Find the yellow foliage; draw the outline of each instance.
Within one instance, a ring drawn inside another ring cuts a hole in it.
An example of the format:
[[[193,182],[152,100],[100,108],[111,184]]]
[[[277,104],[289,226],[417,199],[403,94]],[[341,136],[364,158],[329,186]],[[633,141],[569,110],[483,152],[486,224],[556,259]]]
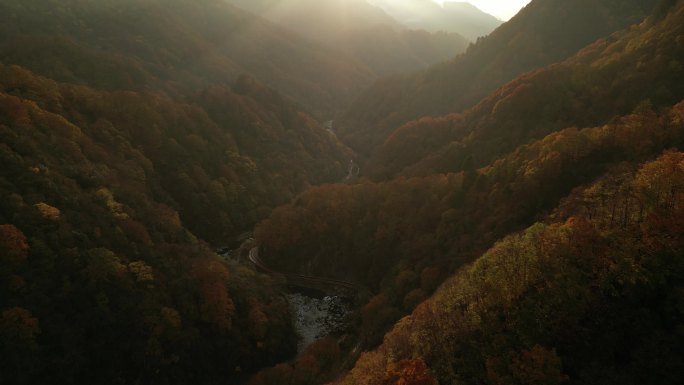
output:
[[[38,210],[43,218],[53,221],[57,221],[60,219],[61,211],[54,207],[43,202],[34,205]]]
[[[149,282],[154,280],[154,276],[152,268],[143,261],[136,261],[128,264],[128,271],[132,273],[136,278],[136,282]]]
[[[128,215],[123,211],[124,205],[116,201],[112,192],[106,188],[101,188],[95,193],[103,202],[107,207],[114,217],[118,219],[127,219]]]

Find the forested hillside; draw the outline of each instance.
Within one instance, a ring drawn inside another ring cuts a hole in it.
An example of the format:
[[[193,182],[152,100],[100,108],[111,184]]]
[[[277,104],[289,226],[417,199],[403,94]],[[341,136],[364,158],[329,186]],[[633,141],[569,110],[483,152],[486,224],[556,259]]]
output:
[[[467,52],[450,61],[434,66],[427,70],[412,74],[390,77],[379,80],[358,99],[345,114],[339,125],[342,139],[354,149],[370,156],[375,148],[383,143],[392,132],[404,123],[425,116],[438,116],[462,111],[476,104],[493,91],[521,74],[562,60],[592,42],[640,21],[654,8],[656,2],[649,0],[584,0],[576,1],[554,0],[534,0],[515,17],[469,48]]]
[[[335,276],[364,283],[379,294],[369,305],[362,329],[370,340],[381,337],[383,328],[428,296],[450,272],[475,258],[499,238],[530,224],[542,213],[553,208],[574,187],[598,177],[602,171],[624,161],[635,162],[647,159],[670,147],[682,146],[681,104],[672,111],[661,115],[648,110],[624,117],[608,125],[582,130],[568,128],[532,144],[524,146],[482,170],[400,179],[389,182],[324,187],[310,190],[289,205],[275,210],[268,220],[258,225],[256,234],[266,253],[263,257],[282,270],[291,269],[326,276]]]
[[[493,127],[524,117],[548,124],[545,131],[522,123],[518,131],[493,130],[482,133],[479,154],[457,162],[439,152],[433,156],[457,173],[420,172],[426,176],[402,177],[379,183],[362,182],[344,186],[328,186],[310,190],[260,224],[255,231],[269,262],[281,269],[338,277],[363,283],[377,294],[361,309],[357,328],[368,347],[384,341],[379,349],[363,356],[342,383],[492,383],[499,384],[568,383],[648,383],[654,372],[669,371],[655,383],[677,384],[684,368],[681,340],[682,313],[675,310],[681,302],[677,294],[681,289],[681,232],[677,217],[683,203],[680,188],[682,154],[667,149],[684,146],[684,92],[681,88],[680,28],[684,23],[684,4],[670,2],[643,24],[591,46],[566,63],[519,78],[512,85],[543,74],[569,72],[565,77],[545,76],[544,92],[527,108],[500,109],[498,115],[479,107],[473,110]],[[607,62],[615,66],[605,73],[620,71],[623,76],[601,83],[593,77],[585,82],[597,85],[592,92],[605,91],[604,98],[585,103],[568,89],[563,79],[578,79]],[[450,124],[436,125],[429,119],[406,143],[404,154],[422,141],[446,143],[432,132],[459,133],[448,126],[453,122],[468,123],[468,114],[442,118]],[[563,124],[564,110],[540,108],[546,100],[578,101],[570,108],[583,122]],[[269,384],[287,380],[289,372],[276,368],[256,378],[254,384]],[[402,320],[382,339],[386,328],[423,301],[409,318]],[[431,294],[452,271],[459,272],[431,298]],[[524,235],[510,235],[532,225]],[[589,341],[600,341],[600,348],[585,344]],[[510,99],[525,104],[522,94]],[[620,108],[633,109],[617,118]],[[494,93],[484,104],[501,96]]]
[[[227,245],[278,206],[312,185],[342,180],[352,153],[295,102],[246,75],[238,76],[235,68],[217,59],[215,46],[206,52],[216,71],[210,72],[202,57],[175,49],[202,49],[203,40],[178,24],[172,29],[163,19],[187,11],[211,12],[218,2],[173,2],[162,8],[157,2],[108,1],[104,2],[2,2],[2,47],[0,71],[0,196],[0,374],[1,384],[65,383],[208,383],[241,381],[251,371],[292,357],[297,345],[287,302],[275,282],[241,265],[222,261],[206,242]],[[49,76],[39,76],[24,65]]]
[[[181,97],[189,91],[198,91],[210,85],[232,83],[240,74],[247,73],[308,107],[312,111],[327,116],[345,106],[375,77],[370,69],[352,58],[303,38],[238,9],[221,0],[168,0],[163,2],[152,0],[51,1],[39,0],[1,0],[0,5],[0,56],[6,64],[19,64],[37,73],[62,81],[89,85],[109,90],[163,90],[171,95]]]
[[[211,382],[240,375],[238,368],[249,371],[290,356],[294,349],[295,338],[288,318],[288,305],[268,280],[241,266],[224,264],[186,225],[207,239],[233,234],[257,218],[255,201],[241,197],[244,191],[275,182],[254,175],[258,162],[238,153],[239,141],[220,129],[200,107],[174,103],[162,95],[126,92],[103,92],[84,87],[57,83],[15,66],[1,66],[0,71],[0,156],[3,168],[0,177],[0,299],[0,382],[9,384],[58,383],[129,383],[138,381],[160,383]],[[251,111],[239,103],[256,105],[255,99],[234,94],[236,110]],[[249,191],[251,196],[268,196],[268,192]]]
[[[515,384],[679,384],[684,374],[682,322],[684,301],[682,297],[684,265],[681,256],[684,251],[683,195],[684,153],[667,152],[656,160],[635,168],[631,165],[611,170],[596,181],[573,192],[545,223],[537,223],[523,231],[503,238],[473,264],[461,270],[409,316],[403,319],[388,333],[379,349],[363,355],[349,375],[339,384],[464,383]]]
[[[673,12],[670,16],[661,21],[658,15],[652,16],[640,25],[595,42],[564,62],[528,73],[507,84],[464,113],[434,119],[426,118],[408,123],[398,129],[385,141],[368,168],[370,173],[377,177],[390,177],[397,174],[414,175],[427,175],[437,172],[447,172],[482,166],[522,144],[564,127],[595,125],[632,111],[641,104],[650,104],[657,108],[670,106],[680,100],[684,93],[684,21],[683,12]]]
[[[454,59],[420,73],[401,75],[372,84],[377,70],[395,58],[388,71],[412,67],[432,54],[437,35],[382,25],[388,16],[371,7],[339,16],[358,19],[359,30],[339,30],[341,25],[304,25],[296,32],[219,0],[0,1],[0,385],[61,384],[344,384],[389,385],[486,384],[490,385],[637,384],[678,385],[684,377],[684,264],[684,0],[533,0],[522,13]],[[354,307],[343,326],[301,350],[298,346],[299,309],[294,310],[289,291],[330,301],[335,289],[293,284],[287,273],[346,280],[356,294],[345,302]],[[328,26],[341,39],[335,49],[301,32]],[[328,121],[365,87],[370,87],[341,120]],[[258,251],[269,276],[250,264],[254,249]],[[263,4],[296,4],[299,0],[264,0]],[[223,258],[213,251],[227,246],[235,250]],[[360,176],[347,169],[363,159]],[[317,7],[300,20],[313,22]]]

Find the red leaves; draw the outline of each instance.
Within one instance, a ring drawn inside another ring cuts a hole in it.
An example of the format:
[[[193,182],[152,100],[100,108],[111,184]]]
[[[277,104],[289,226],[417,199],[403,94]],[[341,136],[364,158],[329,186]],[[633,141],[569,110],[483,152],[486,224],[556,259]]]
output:
[[[390,366],[387,370],[385,380],[383,381],[383,385],[437,385],[438,382],[422,359],[413,359],[409,360],[403,360]]]
[[[22,261],[26,258],[28,250],[28,245],[27,240],[23,233],[18,228],[11,224],[0,225],[0,262],[8,262],[14,264],[20,263]]]

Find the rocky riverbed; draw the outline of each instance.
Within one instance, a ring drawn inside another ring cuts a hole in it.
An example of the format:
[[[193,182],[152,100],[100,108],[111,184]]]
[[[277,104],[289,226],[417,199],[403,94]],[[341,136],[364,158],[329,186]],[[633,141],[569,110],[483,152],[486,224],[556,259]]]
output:
[[[345,326],[352,311],[350,300],[337,296],[322,296],[318,297],[307,294],[295,292],[287,295],[290,304],[293,320],[296,330],[300,337],[298,344],[298,353],[300,353],[309,345],[317,339],[342,330]]]

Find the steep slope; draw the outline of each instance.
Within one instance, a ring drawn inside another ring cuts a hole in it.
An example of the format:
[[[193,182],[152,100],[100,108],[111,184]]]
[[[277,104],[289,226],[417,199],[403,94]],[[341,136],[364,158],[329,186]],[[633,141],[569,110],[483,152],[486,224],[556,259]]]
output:
[[[0,164],[0,384],[144,383],[163,384],[238,382],[261,367],[286,360],[297,351],[288,306],[277,283],[237,263],[221,260],[207,244],[230,245],[274,208],[312,185],[341,180],[351,152],[297,103],[241,72],[248,72],[316,102],[312,106],[331,107],[366,71],[345,64],[347,59],[218,1],[132,1],[128,0],[43,2],[45,1],[0,1]]]
[[[371,167],[377,176],[389,176],[401,173],[415,175],[454,171],[483,165],[520,145],[563,127],[595,125],[631,111],[643,103],[650,103],[657,107],[670,105],[684,97],[684,46],[680,35],[684,33],[684,13],[675,9],[665,20],[659,20],[655,14],[639,26],[598,41],[564,62],[526,74],[509,83],[466,112],[435,119],[428,118],[406,124],[392,134],[383,145]]]
[[[147,159],[180,213],[182,219],[191,230],[206,240],[221,242],[247,230],[272,207],[285,202],[311,185],[341,180],[350,157],[347,150],[328,132],[309,116],[301,112],[275,92],[246,77],[241,77],[231,89],[217,86],[206,90],[191,104],[178,103],[158,93],[105,92],[83,87],[55,84],[46,79],[38,78],[18,67],[2,67],[4,91],[44,104],[49,112],[59,115],[83,129],[91,129],[94,141],[106,151],[115,151],[117,144],[109,141],[121,136]],[[87,185],[101,183],[104,176],[94,170],[77,176]]]
[[[479,37],[486,36],[499,26],[503,22],[488,14],[483,12],[469,3],[463,2],[448,1],[442,6],[431,0],[405,0],[401,1],[391,0],[369,0],[370,3],[380,7],[404,25],[416,29],[422,29],[432,32],[443,31],[454,32],[462,35],[471,41],[475,41]]]
[[[684,182],[684,153],[668,152],[656,160],[642,165],[635,170],[616,170],[573,193],[547,224],[539,223],[501,240],[472,265],[465,268],[444,284],[432,298],[419,306],[410,317],[403,318],[386,336],[380,349],[363,355],[349,375],[340,384],[378,383],[541,384],[678,384],[684,374],[684,337],[681,332],[684,319],[682,290],[684,267],[681,256],[684,251],[684,194],[679,186]]]
[[[268,156],[251,159],[239,151],[250,148],[238,135],[232,136],[228,127],[221,128],[198,106],[177,103],[158,93],[102,92],[85,87],[57,83],[15,66],[0,66],[0,234],[0,380],[3,384],[144,383],[171,384],[233,382],[259,367],[286,359],[296,352],[296,337],[289,321],[289,308],[272,281],[241,266],[224,262],[188,229],[209,238],[244,229],[270,199],[266,186],[287,190],[294,181],[281,181],[269,174],[288,176],[287,171],[272,168]],[[283,111],[264,116],[260,104],[267,106],[257,88],[237,85],[235,94],[225,90],[221,102],[234,110],[223,112],[238,119],[241,115],[264,119],[258,127],[247,122],[229,128],[260,130],[263,140],[285,134],[276,125],[303,124],[304,128],[287,130],[303,136],[317,126],[306,126],[306,117],[284,119],[294,112],[281,105]],[[307,174],[294,163],[295,173]]]
[[[424,116],[437,116],[461,111],[473,105],[497,88],[521,74],[566,58],[593,41],[642,20],[654,7],[654,2],[649,0],[632,0],[624,1],[606,0],[592,1],[534,0],[516,16],[488,36],[469,48],[466,53],[449,62],[435,66],[426,71],[410,75],[392,77],[380,80],[356,101],[339,122],[340,137],[354,149],[368,155],[390,135],[399,126],[411,120]]]
[[[58,80],[91,85],[98,88],[137,90],[160,89],[172,95],[181,94],[215,84],[226,84],[234,81],[239,74],[246,73],[326,116],[347,104],[374,76],[368,68],[353,59],[306,40],[219,0],[190,1],[186,0],[155,1],[111,0],[88,2],[69,0],[58,4],[38,0],[18,1],[4,0],[0,2],[0,58],[6,63],[15,63]]]
[[[580,130],[571,128],[552,134],[540,141],[521,147],[485,168],[475,171],[410,178],[400,178],[387,182],[322,187],[309,190],[289,205],[276,209],[270,217],[258,226],[255,234],[266,250],[262,257],[281,270],[337,277],[366,284],[376,295],[362,311],[360,330],[368,344],[379,343],[386,328],[430,294],[451,271],[472,260],[503,236],[530,225],[544,212],[551,209],[577,185],[589,182],[603,171],[623,162],[636,162],[651,159],[665,149],[684,145],[684,127],[681,121],[682,103],[660,115],[648,110],[621,118],[609,125]]]
[[[372,6],[365,0],[229,0],[232,4],[261,16],[280,25],[296,32],[306,38],[315,40],[334,50],[341,50],[366,65],[378,75],[386,75],[399,72],[415,71],[449,59],[465,51],[469,42],[460,35],[453,33],[432,33],[408,29],[376,7]]]

